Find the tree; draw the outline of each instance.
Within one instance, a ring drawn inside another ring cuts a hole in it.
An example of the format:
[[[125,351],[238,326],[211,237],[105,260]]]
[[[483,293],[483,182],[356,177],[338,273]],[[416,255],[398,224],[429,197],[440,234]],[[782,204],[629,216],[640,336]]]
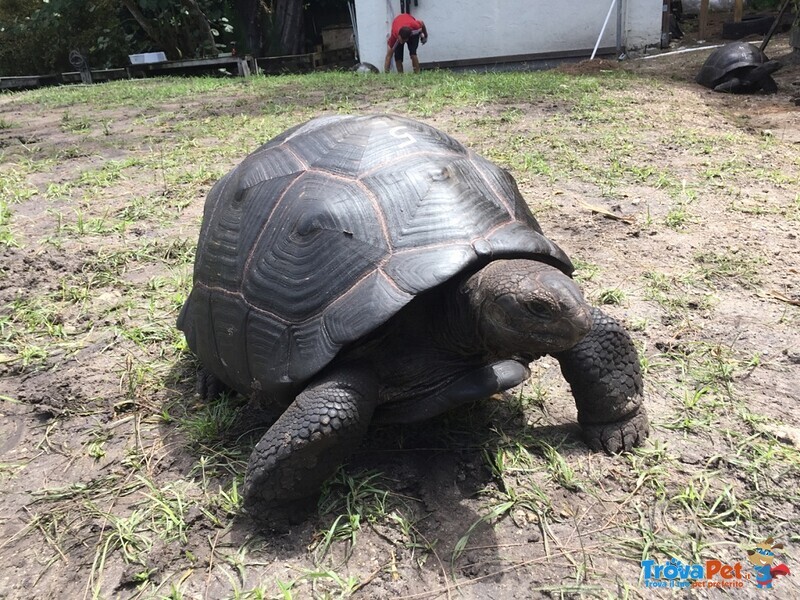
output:
[[[278,43],[282,52],[288,54],[297,54],[302,52],[304,48],[303,21],[303,0],[274,0],[274,18],[278,36]]]
[[[263,47],[263,24],[265,17],[269,16],[270,10],[266,4],[261,0],[235,0],[234,7],[239,17],[243,30],[244,40],[249,51],[253,56],[261,56]]]
[[[213,56],[231,40],[232,27],[227,16],[237,17],[238,38],[254,56],[261,56],[265,49],[282,54],[296,54],[306,50],[305,9],[311,13],[345,11],[347,0],[80,0],[0,0],[0,75],[29,75],[73,71],[68,58],[71,50],[80,50],[92,68],[118,67],[127,64],[127,54],[161,50],[171,59]]]
[[[306,40],[306,31],[304,25],[304,11],[308,10],[311,14],[320,11],[337,11],[347,13],[347,0],[273,0],[272,4],[274,24],[276,29],[277,45],[282,53],[291,54],[301,53],[305,50]]]
[[[145,33],[147,37],[161,47],[165,53],[170,58],[179,58],[182,54],[174,34],[168,30],[163,30],[155,19],[148,18],[141,9],[137,0],[121,0],[122,3]]]
[[[178,5],[168,0],[119,0],[150,39],[171,59],[208,56],[218,55],[214,33],[207,17],[197,0],[179,0]],[[220,3],[208,2],[209,6]]]
[[[85,0],[79,3],[72,0],[0,0],[0,75],[28,75],[70,71],[75,70],[69,61],[70,50],[78,50],[86,57],[93,69],[124,65],[129,41],[119,17],[120,5],[118,0]]]

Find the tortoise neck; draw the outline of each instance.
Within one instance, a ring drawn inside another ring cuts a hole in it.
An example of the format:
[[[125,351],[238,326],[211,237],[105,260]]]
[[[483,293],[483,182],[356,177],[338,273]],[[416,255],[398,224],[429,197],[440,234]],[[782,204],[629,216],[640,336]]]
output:
[[[446,293],[439,295],[443,304],[440,310],[430,311],[429,317],[438,321],[431,323],[431,330],[436,332],[436,342],[438,346],[465,356],[471,356],[484,358],[490,357],[492,353],[481,333],[482,329],[479,325],[480,315],[474,308],[463,286],[468,277],[464,276],[447,284],[449,288]]]

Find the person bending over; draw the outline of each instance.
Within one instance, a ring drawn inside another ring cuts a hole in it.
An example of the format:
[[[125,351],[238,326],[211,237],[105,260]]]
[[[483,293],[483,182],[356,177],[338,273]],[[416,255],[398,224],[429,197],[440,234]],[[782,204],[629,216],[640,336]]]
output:
[[[428,35],[425,24],[422,20],[416,19],[409,14],[403,13],[396,17],[392,23],[391,32],[387,42],[388,46],[384,68],[386,73],[390,72],[392,55],[394,55],[396,68],[398,73],[403,73],[404,45],[408,46],[414,72],[419,74],[420,68],[417,52],[419,42],[426,43]]]

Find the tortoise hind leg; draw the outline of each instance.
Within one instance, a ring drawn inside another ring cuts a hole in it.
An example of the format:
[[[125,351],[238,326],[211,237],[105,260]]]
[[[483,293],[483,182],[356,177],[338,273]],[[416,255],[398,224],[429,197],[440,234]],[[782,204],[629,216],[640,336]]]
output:
[[[276,525],[302,517],[309,508],[324,481],[334,474],[339,465],[358,447],[368,427],[377,399],[377,380],[370,372],[353,367],[334,371],[310,384],[294,401],[257,443],[249,459],[244,484],[244,508],[254,519]]]
[[[197,373],[196,390],[203,401],[213,401],[223,394],[234,392],[227,384],[204,367],[200,367]]]
[[[595,450],[602,449],[609,453],[627,451],[641,444],[648,435],[649,424],[643,404],[643,386],[637,352],[628,334],[616,320],[594,307],[592,313],[594,322],[592,328],[579,344],[566,352],[554,354],[560,364],[563,375],[571,386],[578,410],[578,418],[588,445]]]

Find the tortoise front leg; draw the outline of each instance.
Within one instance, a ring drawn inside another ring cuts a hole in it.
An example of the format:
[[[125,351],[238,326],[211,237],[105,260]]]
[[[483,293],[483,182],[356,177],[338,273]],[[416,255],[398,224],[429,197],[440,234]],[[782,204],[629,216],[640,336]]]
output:
[[[777,84],[771,76],[772,73],[781,68],[782,65],[779,61],[771,60],[754,68],[747,73],[745,77],[749,89],[754,90],[760,89],[767,94],[772,94],[777,92],[778,88]]]
[[[560,364],[562,373],[571,386],[578,410],[578,418],[589,446],[595,450],[602,449],[609,453],[627,451],[641,444],[648,435],[649,425],[643,403],[643,386],[638,355],[630,336],[618,322],[598,309],[592,308],[593,326],[589,333],[574,347],[566,352],[554,354]]]
[[[486,398],[521,384],[531,375],[528,367],[514,360],[504,360],[478,368],[458,378],[436,394],[409,402],[398,401],[382,405],[375,417],[377,423],[413,423],[429,419],[449,411]]]
[[[291,520],[307,509],[325,480],[334,474],[339,465],[358,447],[370,423],[377,399],[377,380],[370,372],[353,367],[334,371],[310,384],[294,401],[258,442],[249,458],[244,485],[244,507],[255,519],[275,524],[287,519]]]
[[[769,75],[765,75],[760,81],[760,86],[762,91],[766,94],[772,94],[777,93],[778,87],[776,81]]]
[[[714,91],[718,92],[727,93],[735,93],[744,87],[745,87],[745,82],[736,77],[731,77],[731,78],[721,83],[714,87]]]

